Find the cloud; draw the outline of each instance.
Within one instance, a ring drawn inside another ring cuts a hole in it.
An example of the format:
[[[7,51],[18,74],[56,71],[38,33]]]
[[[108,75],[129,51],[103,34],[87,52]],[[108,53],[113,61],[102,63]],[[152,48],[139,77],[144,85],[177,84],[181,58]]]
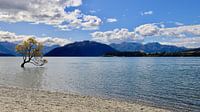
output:
[[[91,33],[92,38],[93,36],[93,40],[94,40],[106,43],[118,43],[126,41],[141,41],[148,37],[154,37],[170,38],[169,41],[164,42],[167,43],[176,44],[180,46],[184,45],[188,47],[189,45],[190,47],[197,46],[197,45],[197,42],[199,47],[200,45],[199,46],[200,38],[200,25],[194,25],[182,26],[172,27],[168,28],[162,27],[164,25],[156,23],[151,23],[153,24],[147,24],[141,25],[137,27],[132,31],[130,31],[127,29],[117,29],[110,31],[101,32],[97,32]],[[192,44],[188,42],[191,42],[196,43],[196,44]]]
[[[180,22],[174,22],[175,25],[179,26],[183,26],[184,24]]]
[[[97,12],[98,11],[92,10],[88,11],[93,14]]]
[[[192,38],[180,38],[182,39],[178,38],[174,39],[170,41],[163,42],[159,42],[162,44],[171,45],[181,46],[180,47],[182,46],[190,48],[196,48],[200,47],[199,42],[200,44],[200,37],[194,37]]]
[[[56,38],[48,37],[37,37],[33,35],[16,35],[15,33],[4,31],[0,31],[0,42],[7,42],[18,43],[31,37],[34,38],[36,38],[37,41],[44,43],[44,44],[49,46],[54,45],[60,45],[62,46],[66,44],[71,43],[71,41],[67,39]]]
[[[65,2],[63,1],[67,2],[65,3],[67,7],[76,7],[82,5],[82,0],[60,0],[61,1]],[[59,0],[58,0],[58,1],[59,1]]]
[[[117,22],[117,19],[115,18],[108,18],[107,21],[109,23]]]
[[[158,25],[152,24],[144,24],[146,25],[142,25],[136,28],[135,31],[136,35],[139,36],[145,37],[150,36],[157,36],[174,37],[185,37],[185,38],[189,37],[200,36],[200,25],[196,25],[182,26],[167,28],[163,28],[156,26]]]
[[[148,15],[152,15],[153,13],[153,11],[144,11],[146,12],[142,12],[141,15],[143,16]]]
[[[159,27],[157,25],[153,24],[146,24],[139,26],[135,28],[135,32],[134,30],[136,36],[139,37],[137,36],[143,37],[148,36],[152,36],[158,33],[159,31]]]
[[[88,15],[83,14],[80,10],[77,9],[73,11],[67,11],[67,12],[63,9],[71,7],[76,7],[82,5],[82,0],[0,0],[0,21],[9,22],[28,22],[36,24],[44,24],[51,25],[55,27],[57,27],[63,30],[80,29],[98,29],[98,28],[101,23],[101,19],[96,16]]]
[[[129,30],[127,29],[114,29],[113,31],[99,32],[97,32],[91,33],[91,35],[93,38],[93,40],[105,43],[116,43],[124,41],[129,41],[134,39],[135,37],[135,36],[134,32],[127,31]]]

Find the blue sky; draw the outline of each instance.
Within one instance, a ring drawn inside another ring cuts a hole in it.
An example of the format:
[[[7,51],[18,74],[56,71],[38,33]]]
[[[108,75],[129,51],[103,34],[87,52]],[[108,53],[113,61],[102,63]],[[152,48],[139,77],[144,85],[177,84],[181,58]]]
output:
[[[2,14],[1,12],[8,14],[13,13],[13,11],[17,9],[17,13],[19,12],[23,12],[25,8],[21,7],[20,3],[16,3],[13,5],[13,0],[6,0],[10,3],[7,7],[0,5],[0,9],[6,10],[4,11],[0,11],[0,29],[2,31],[6,31],[14,33],[17,35],[34,35],[41,38],[44,37],[55,37],[59,38],[68,39],[71,41],[90,40],[95,40],[107,43],[129,41],[148,42],[152,42],[157,41],[166,44],[170,44],[182,46],[193,47],[199,47],[198,42],[200,42],[199,36],[200,13],[199,0],[166,0],[168,1],[160,0],[59,0],[61,1],[72,1],[69,3],[74,3],[64,8],[65,12],[73,12],[77,10],[81,11],[81,14],[94,16],[96,20],[98,17],[101,21],[95,25],[95,29],[91,22],[92,27],[84,26],[80,25],[72,28],[63,29],[58,27],[57,23],[54,25],[47,23],[49,20],[45,18],[45,22],[39,22],[39,24],[33,24],[42,18],[38,18],[31,21],[24,17],[23,19],[19,18],[15,18],[14,21],[10,18],[5,18],[5,14]],[[167,28],[177,28],[182,31],[172,32],[173,31]],[[34,0],[26,0],[33,4],[40,5],[45,5],[40,3],[34,3]],[[158,33],[155,27],[159,27],[159,33],[161,28],[163,34]],[[184,26],[189,29],[194,29],[194,31],[187,32]],[[136,28],[142,26],[138,30],[139,34],[135,35],[136,33]],[[0,0],[1,4],[5,3],[5,0]],[[180,40],[178,32],[181,36],[184,35]],[[145,32],[147,27],[150,32]],[[126,29],[121,32],[120,33],[121,29]],[[12,10],[7,10],[9,8],[14,9]],[[120,31],[113,31],[117,29]],[[112,37],[107,36],[112,35],[114,36]],[[195,43],[194,40],[199,41]],[[19,11],[19,5],[21,9]],[[93,34],[97,32],[99,34]],[[192,45],[190,41],[194,43]],[[26,13],[29,14],[27,11],[26,9]],[[14,8],[10,8],[13,6]],[[87,29],[83,28],[87,27]],[[66,4],[68,5],[68,2]],[[98,35],[101,34],[101,36]]]

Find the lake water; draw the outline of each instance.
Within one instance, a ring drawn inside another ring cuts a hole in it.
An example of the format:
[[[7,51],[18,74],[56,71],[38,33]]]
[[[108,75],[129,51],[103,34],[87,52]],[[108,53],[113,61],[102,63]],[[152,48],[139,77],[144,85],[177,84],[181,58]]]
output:
[[[149,57],[127,58],[110,57],[78,58],[47,58],[49,62],[45,67],[36,67],[29,65],[24,69],[20,68],[20,64],[23,59],[19,58],[0,58],[0,85],[12,86],[16,86],[26,88],[42,89],[51,91],[72,92],[78,93],[84,95],[98,96],[108,98],[114,98],[136,102],[148,103],[149,104],[161,107],[165,107],[179,111],[189,111],[200,112],[200,58],[166,57],[157,57],[153,58]]]

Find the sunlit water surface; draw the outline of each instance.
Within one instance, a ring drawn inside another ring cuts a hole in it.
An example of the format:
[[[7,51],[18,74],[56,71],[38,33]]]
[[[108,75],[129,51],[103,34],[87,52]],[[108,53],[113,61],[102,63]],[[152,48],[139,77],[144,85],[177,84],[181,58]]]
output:
[[[35,67],[31,65],[24,69],[20,68],[21,58],[0,58],[0,85],[39,89],[54,91],[67,92],[72,92],[77,93],[83,95],[98,96],[106,98],[111,98],[130,101],[135,102],[141,102],[161,107],[166,107],[178,111],[189,111],[200,112],[200,58],[185,58],[181,57],[173,58],[145,58],[147,57],[139,58],[108,58],[104,57],[86,58],[47,58],[49,62],[45,67]]]

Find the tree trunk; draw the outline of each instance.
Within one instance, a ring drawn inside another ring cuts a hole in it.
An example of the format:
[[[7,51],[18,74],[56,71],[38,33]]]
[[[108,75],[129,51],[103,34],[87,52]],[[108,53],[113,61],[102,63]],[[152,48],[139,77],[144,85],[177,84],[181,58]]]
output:
[[[23,62],[21,65],[21,66],[23,69],[26,62]]]

